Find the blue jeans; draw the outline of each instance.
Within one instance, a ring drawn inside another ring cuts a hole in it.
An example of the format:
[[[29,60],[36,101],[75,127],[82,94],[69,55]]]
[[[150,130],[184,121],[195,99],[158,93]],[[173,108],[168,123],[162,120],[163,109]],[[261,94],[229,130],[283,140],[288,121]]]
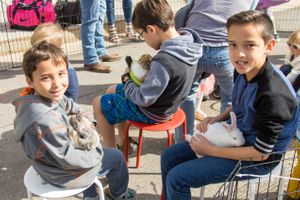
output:
[[[231,96],[233,85],[233,67],[230,61],[228,47],[209,47],[203,46],[203,54],[198,63],[197,71],[195,75],[194,82],[188,95],[185,101],[180,107],[185,111],[187,123],[187,134],[193,134],[195,114],[195,105],[197,93],[203,72],[207,72],[211,74],[214,74],[215,78],[218,83],[220,87],[221,105],[221,112],[225,111],[226,108],[231,105],[231,100],[232,102]],[[183,142],[183,130],[182,126],[175,130],[175,143]]]
[[[77,100],[79,93],[79,89],[78,78],[76,72],[76,71],[73,66],[69,63],[68,64],[68,77],[69,83],[66,93],[65,91],[65,96],[67,96],[69,98],[73,99],[74,102],[77,102]]]
[[[161,169],[163,188],[164,200],[190,200],[191,198],[190,188],[197,188],[205,185],[224,182],[227,180],[237,180],[234,175],[238,172],[248,174],[252,174],[263,175],[269,173],[278,163],[278,162],[267,165],[268,164],[258,166],[257,163],[250,161],[246,161],[240,162],[236,160],[205,156],[201,158],[197,158],[187,142],[176,144],[164,151],[161,156]],[[252,166],[248,168],[244,168],[247,166]],[[246,179],[250,177],[242,177]]]
[[[81,12],[81,27],[80,29],[82,45],[84,61],[84,64],[94,64],[99,63],[99,57],[100,57],[106,54],[104,37],[103,33],[103,29],[104,19],[106,12],[106,5],[105,0],[80,0]]]
[[[113,196],[117,198],[122,196],[126,193],[128,185],[129,180],[128,169],[123,154],[119,150],[112,148],[103,148],[103,156],[101,168],[100,167],[98,176],[106,176],[107,179],[109,184],[110,191]],[[97,196],[98,194],[96,190],[96,187],[97,186],[93,185],[83,192],[84,198],[89,197],[87,198],[92,198]]]
[[[114,25],[115,23],[115,10],[114,1],[116,0],[106,0],[107,10],[106,14],[108,23],[110,25]],[[132,11],[132,0],[123,0],[122,3],[123,12],[125,20],[127,23],[131,23]]]

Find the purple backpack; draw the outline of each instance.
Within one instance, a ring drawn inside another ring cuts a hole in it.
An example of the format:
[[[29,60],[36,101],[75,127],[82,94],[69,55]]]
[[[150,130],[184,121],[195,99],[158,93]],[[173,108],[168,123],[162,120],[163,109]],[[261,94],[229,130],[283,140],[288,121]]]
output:
[[[257,5],[257,9],[265,9],[270,7],[279,5],[285,3],[289,2],[289,0],[259,0],[258,4]]]
[[[7,19],[9,24],[11,28],[17,29],[28,30],[32,30],[36,28],[40,23],[46,22],[50,22],[54,23],[56,21],[56,17],[54,7],[51,0],[13,0],[11,5],[8,5],[6,9]]]

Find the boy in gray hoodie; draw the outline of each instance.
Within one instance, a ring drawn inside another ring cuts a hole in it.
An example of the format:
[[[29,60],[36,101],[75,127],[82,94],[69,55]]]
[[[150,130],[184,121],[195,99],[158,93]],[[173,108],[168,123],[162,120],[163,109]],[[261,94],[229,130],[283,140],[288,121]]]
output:
[[[143,39],[152,48],[160,51],[152,58],[150,70],[145,78],[144,82],[139,87],[129,78],[129,74],[122,75],[124,84],[115,85],[113,94],[108,94],[101,96],[95,98],[93,102],[95,117],[98,122],[98,131],[102,134],[105,147],[116,147],[115,141],[114,125],[117,125],[119,136],[119,146],[124,146],[126,121],[130,120],[148,123],[157,123],[166,121],[172,118],[172,117],[186,97],[191,87],[196,70],[196,66],[201,55],[202,49],[202,40],[197,33],[189,29],[183,29],[179,32],[175,31],[174,20],[174,15],[169,5],[166,0],[143,0],[136,4],[133,14],[132,23],[134,27],[139,34],[139,39]]]
[[[44,41],[33,46],[24,54],[23,67],[28,85],[32,89],[26,94],[16,99],[13,103],[16,109],[16,117],[14,123],[17,139],[22,145],[24,152],[33,162],[33,167],[46,182],[55,185],[68,188],[79,188],[89,185],[97,175],[105,175],[109,183],[109,191],[115,200],[121,198],[126,194],[128,183],[128,170],[123,156],[121,152],[114,149],[105,149],[100,146],[88,150],[76,149],[68,136],[70,129],[69,119],[70,115],[79,114],[80,112],[79,108],[71,99],[67,98],[64,94],[68,86],[67,58],[61,49]],[[84,199],[99,199],[94,185],[84,192]]]

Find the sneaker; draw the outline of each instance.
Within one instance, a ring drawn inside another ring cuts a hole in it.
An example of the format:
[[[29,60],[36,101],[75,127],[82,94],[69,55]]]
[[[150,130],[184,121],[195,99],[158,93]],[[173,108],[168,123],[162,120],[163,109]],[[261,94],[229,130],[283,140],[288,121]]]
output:
[[[121,197],[116,198],[112,196],[111,192],[110,191],[108,187],[105,191],[104,189],[105,196],[105,200],[131,200],[135,199],[136,195],[136,194],[135,190],[128,188],[126,193]]]

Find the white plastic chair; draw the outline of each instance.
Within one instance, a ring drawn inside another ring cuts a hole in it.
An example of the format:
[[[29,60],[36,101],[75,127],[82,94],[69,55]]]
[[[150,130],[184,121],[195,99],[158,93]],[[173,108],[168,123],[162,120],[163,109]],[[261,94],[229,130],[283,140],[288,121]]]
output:
[[[28,200],[32,200],[32,198],[33,194],[39,197],[41,197],[45,200],[48,198],[64,198],[73,196],[78,194],[82,192],[88,188],[90,186],[95,183],[99,189],[100,200],[104,200],[104,196],[103,187],[101,183],[98,179],[97,176],[94,180],[90,185],[82,188],[74,189],[67,189],[59,187],[46,183],[35,170],[32,166],[27,169],[27,170],[24,176],[24,184],[27,190]]]
[[[257,183],[260,183],[267,182],[271,179],[272,180],[275,178],[272,176],[280,176],[284,174],[284,167],[282,161],[271,171],[271,172],[258,178],[254,178],[249,180],[243,180],[249,182],[248,200],[255,200],[256,191]],[[279,179],[278,193],[277,200],[282,200],[284,192],[283,193],[284,187],[284,179]],[[231,195],[233,191],[233,185],[234,181],[232,181],[229,186],[227,200],[230,200],[232,195]],[[205,186],[202,186],[200,189],[200,195],[199,199],[202,200],[204,200]]]

